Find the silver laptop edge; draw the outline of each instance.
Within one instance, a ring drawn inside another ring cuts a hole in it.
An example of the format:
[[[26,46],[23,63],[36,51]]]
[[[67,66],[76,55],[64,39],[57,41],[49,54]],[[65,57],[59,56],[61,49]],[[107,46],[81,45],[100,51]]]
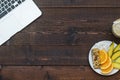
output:
[[[12,11],[2,18],[0,20],[0,45],[1,45],[8,40],[14,35],[18,32],[20,31],[32,22],[39,17],[42,13],[40,10],[35,4],[32,0],[26,0],[26,1],[22,3],[22,4],[17,7]]]

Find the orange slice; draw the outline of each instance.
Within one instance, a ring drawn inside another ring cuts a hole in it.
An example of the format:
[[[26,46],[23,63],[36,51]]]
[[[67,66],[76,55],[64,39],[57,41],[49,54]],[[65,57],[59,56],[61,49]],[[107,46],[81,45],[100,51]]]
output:
[[[99,53],[100,59],[100,63],[103,64],[107,61],[107,56],[108,56],[106,51],[104,50],[100,50]]]
[[[101,69],[102,72],[100,73],[105,74],[109,74],[113,69],[113,65],[112,64],[106,69]]]
[[[108,57],[106,62],[103,64],[102,63],[100,67],[102,68],[100,69],[106,69],[111,66],[112,62],[110,58],[111,57]]]

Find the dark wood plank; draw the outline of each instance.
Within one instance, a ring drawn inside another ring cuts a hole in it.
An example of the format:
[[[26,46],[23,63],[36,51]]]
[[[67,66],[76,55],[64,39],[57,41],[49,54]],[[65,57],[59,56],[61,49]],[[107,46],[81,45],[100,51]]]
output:
[[[31,57],[34,58],[33,62],[32,60],[33,63],[31,64],[36,65],[88,65],[88,58],[87,60],[88,56],[88,52],[89,48],[86,46],[88,46],[87,44],[85,45],[86,44],[79,46],[46,46],[42,47],[38,46],[31,46],[31,54],[32,52],[30,59],[31,61]]]
[[[3,78],[2,80],[103,80],[101,79],[106,80],[119,80],[120,78],[119,73],[120,75],[120,72],[119,72],[116,74],[112,76],[107,77],[98,75],[98,74],[93,71],[90,67],[84,66],[45,66],[41,68],[38,66],[34,67],[36,66],[6,66],[5,68],[4,66],[1,73]]]
[[[93,44],[88,44],[91,42],[84,42],[82,45],[82,43],[78,46],[73,45],[69,46],[70,45],[66,46],[64,45],[59,46],[55,45],[51,46],[53,45],[47,46],[34,45],[24,46],[26,45],[22,46],[4,46],[1,48],[0,49],[0,64],[5,65],[39,65],[37,66],[42,65],[58,65],[56,66],[63,65],[63,66],[70,65],[68,66],[75,65],[82,65],[80,66],[84,65],[88,66],[89,65],[88,61],[88,57],[89,51]]]
[[[102,27],[102,24],[108,24],[108,22],[110,26],[114,20],[118,18],[119,18],[120,9],[118,8],[42,8],[43,14],[36,22],[37,23],[33,25],[35,26],[39,26],[38,25],[42,27],[45,26],[51,27],[52,26],[61,26],[72,25],[70,26],[74,25],[78,25],[77,26],[81,24],[81,26],[83,25],[87,25],[91,23],[91,25],[100,24],[100,22]]]
[[[28,45],[26,44],[30,45],[28,44],[33,45],[40,45],[38,46],[43,45],[75,45],[88,44],[90,45],[102,40],[109,40],[113,41],[117,43],[120,43],[119,39],[118,39],[115,37],[114,36],[112,33],[96,32],[78,32],[74,30],[72,32],[71,30],[67,32],[54,33],[48,32],[40,33],[42,32],[33,32],[29,33],[30,37],[28,41],[24,39],[22,40],[18,39],[21,37],[25,37],[24,34],[26,33],[22,34],[21,32],[21,35],[14,37],[10,40],[9,41],[9,45]]]
[[[5,65],[88,65],[87,56],[88,56],[88,52],[87,52],[89,49],[87,44],[85,45],[86,44],[79,46],[2,46],[0,49],[0,64]]]
[[[44,80],[45,78],[44,79],[45,71],[41,70],[41,66],[36,67],[34,66],[11,66],[13,67],[9,66],[6,66],[5,68],[4,66],[1,72],[2,78],[1,80]]]
[[[43,9],[44,11],[43,16],[42,16],[32,24],[19,33],[15,35],[12,39],[10,39],[8,43],[5,44],[10,45],[48,45],[65,45],[69,43],[78,45],[81,44],[81,41],[89,42],[87,40],[88,38],[90,42],[94,43],[97,41],[106,39],[111,40],[116,40],[114,41],[119,42],[112,34],[111,29],[112,23],[115,19],[119,18],[120,10],[119,8],[51,8],[47,9],[45,8]],[[83,37],[86,36],[85,38]],[[91,37],[94,36],[96,37]]]
[[[96,0],[98,1],[94,0],[34,0],[39,6],[40,7],[120,7],[120,1],[118,0]]]
[[[112,76],[107,77],[103,76],[101,76],[96,73],[88,66],[64,66],[66,67],[62,66],[63,67],[59,66],[51,67],[47,66],[49,67],[44,67],[47,71],[48,69],[49,74],[53,80],[103,80],[101,79],[106,80],[114,80],[118,79],[119,80],[120,76],[119,77],[119,72],[116,74]]]
[[[44,9],[46,13],[40,18],[28,27],[23,30],[10,39],[5,45],[1,46],[0,51],[0,64],[5,65],[88,65],[87,58],[90,47],[95,43],[102,40],[111,40],[117,42],[115,43],[120,43],[120,40],[114,37],[111,32],[112,21],[119,17],[120,11],[119,13],[120,9],[118,8],[69,8],[58,8],[48,8],[49,9],[44,8]]]
[[[28,58],[29,53],[28,55],[29,51],[29,47],[27,46],[1,46],[0,49],[0,56],[1,54],[0,59],[0,64],[3,65],[9,65],[13,64],[16,65],[20,65],[29,64],[28,61],[27,56]]]
[[[0,79],[5,80],[59,80],[111,80],[118,80],[120,79],[119,72],[116,74],[112,76],[108,77],[101,76],[95,73],[90,67],[88,61],[88,55],[89,51],[93,44],[99,41],[104,40],[111,40],[117,42],[115,43],[120,43],[120,40],[116,38],[112,35],[111,30],[112,22],[116,19],[120,17],[120,1],[118,0],[102,0],[98,1],[94,0],[34,0],[41,9],[43,13],[43,15],[28,27],[18,33],[4,44],[4,45],[0,47],[0,64],[3,66],[1,71],[2,79],[0,75]]]

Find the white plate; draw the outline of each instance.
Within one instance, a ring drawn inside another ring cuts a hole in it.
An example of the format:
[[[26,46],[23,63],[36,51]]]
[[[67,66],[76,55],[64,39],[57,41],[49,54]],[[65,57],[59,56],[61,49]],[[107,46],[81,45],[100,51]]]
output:
[[[104,49],[107,51],[108,51],[109,47],[112,42],[112,41],[105,40],[103,41],[102,41],[95,43],[91,49],[90,48],[89,54],[89,58],[88,56],[89,62],[89,63],[92,69],[97,73],[101,75],[106,75],[107,76],[112,75],[118,72],[120,70],[118,69],[114,69],[108,74],[102,74],[100,69],[94,69],[93,64],[92,57],[92,53],[91,52],[93,48]],[[115,42],[115,47],[117,45]]]

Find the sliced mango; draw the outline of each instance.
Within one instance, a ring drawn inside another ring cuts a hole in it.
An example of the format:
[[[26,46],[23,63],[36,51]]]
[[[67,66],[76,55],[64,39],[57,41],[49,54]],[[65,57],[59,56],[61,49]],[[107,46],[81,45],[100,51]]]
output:
[[[120,44],[118,44],[113,50],[113,52],[117,52],[116,51],[120,50]]]
[[[120,63],[120,57],[118,57],[115,61],[115,62]]]
[[[113,52],[114,46],[114,42],[112,42],[109,48],[108,53],[109,57],[111,57]]]
[[[118,63],[114,62],[113,65],[114,68],[119,69],[120,69],[120,63]]]
[[[120,50],[116,51],[114,54],[113,52],[112,60],[114,60],[118,58],[119,56],[120,58]]]

